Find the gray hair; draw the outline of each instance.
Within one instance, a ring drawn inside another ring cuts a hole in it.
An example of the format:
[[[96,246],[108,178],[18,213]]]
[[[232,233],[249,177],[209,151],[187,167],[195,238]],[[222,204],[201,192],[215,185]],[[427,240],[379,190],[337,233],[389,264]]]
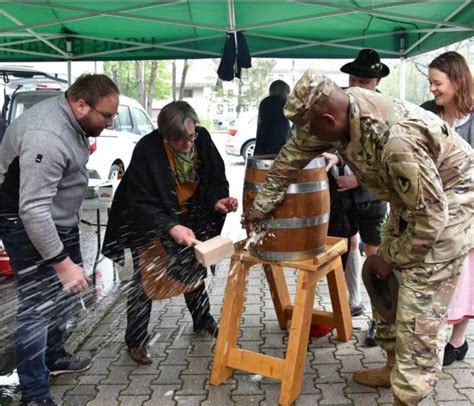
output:
[[[165,139],[178,140],[188,137],[187,126],[191,123],[196,124],[200,122],[197,114],[190,104],[184,101],[175,101],[168,104],[162,108],[158,116],[158,127]]]

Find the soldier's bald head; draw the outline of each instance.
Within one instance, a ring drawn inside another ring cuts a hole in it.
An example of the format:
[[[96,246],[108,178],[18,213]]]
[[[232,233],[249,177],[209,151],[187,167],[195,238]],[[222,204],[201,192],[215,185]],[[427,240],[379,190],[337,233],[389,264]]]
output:
[[[296,84],[286,103],[284,111],[286,116],[297,125],[302,126],[308,126],[309,132],[324,140],[334,141],[341,136],[342,127],[348,127],[348,120],[347,111],[349,102],[348,97],[343,90],[336,85],[331,79],[315,71],[306,71]],[[336,129],[337,133],[333,131]]]

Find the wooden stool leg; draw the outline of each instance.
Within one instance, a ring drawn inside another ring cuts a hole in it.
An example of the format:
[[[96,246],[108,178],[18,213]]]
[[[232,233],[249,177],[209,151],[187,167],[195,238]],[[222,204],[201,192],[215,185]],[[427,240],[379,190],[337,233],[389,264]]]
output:
[[[353,336],[352,321],[347,294],[342,262],[340,257],[334,261],[336,264],[333,270],[327,274],[327,278],[333,311],[334,318],[337,335],[338,340],[347,341]]]
[[[310,326],[312,315],[316,285],[319,276],[314,272],[300,270],[299,274],[296,294],[291,323],[283,377],[281,385],[280,400],[280,405],[290,405],[299,396],[301,389],[308,343]]]
[[[274,265],[264,264],[263,266],[269,286],[273,302],[279,325],[282,330],[286,330],[287,328],[288,317],[285,311],[291,304],[290,297],[282,266]]]
[[[235,259],[231,261],[229,275],[226,287],[220,322],[219,332],[216,344],[213,366],[210,381],[211,384],[216,385],[223,383],[232,373],[232,368],[227,367],[227,361],[230,350],[236,347],[239,333],[241,316],[243,309],[244,300],[248,271],[251,265]]]

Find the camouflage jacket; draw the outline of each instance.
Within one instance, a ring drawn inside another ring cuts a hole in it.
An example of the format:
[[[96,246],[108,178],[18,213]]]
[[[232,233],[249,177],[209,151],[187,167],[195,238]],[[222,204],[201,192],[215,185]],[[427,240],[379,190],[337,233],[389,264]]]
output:
[[[280,152],[267,176],[267,182],[255,199],[254,206],[267,214],[284,198],[287,186],[293,182],[299,171],[313,158],[331,147],[335,147],[353,171],[361,185],[378,198],[390,202],[390,215],[385,227],[383,240],[379,250],[385,261],[399,269],[412,267],[422,262],[433,263],[449,261],[467,252],[473,245],[474,183],[474,157],[472,148],[437,116],[415,105],[392,98],[388,96],[358,88],[351,88],[346,91],[350,100],[350,141],[331,144],[320,141],[315,135],[310,133],[307,119],[302,123],[299,116],[293,131],[293,136]],[[285,107],[285,113],[291,119],[298,116],[301,102],[290,97]]]

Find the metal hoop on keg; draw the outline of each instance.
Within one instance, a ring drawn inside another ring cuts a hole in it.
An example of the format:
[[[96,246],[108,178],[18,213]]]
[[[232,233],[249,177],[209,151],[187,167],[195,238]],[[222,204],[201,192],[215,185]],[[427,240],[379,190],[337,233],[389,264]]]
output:
[[[328,189],[329,187],[328,181],[324,180],[322,181],[314,182],[310,182],[296,183],[290,184],[285,194],[302,194],[307,193],[320,192]],[[244,184],[244,189],[251,192],[257,192],[265,185],[262,183],[257,183],[245,181]]]
[[[272,261],[295,261],[308,259],[321,253],[326,249],[325,245],[309,250],[303,251],[281,252],[276,252],[264,251],[256,249],[252,246],[249,250],[251,254],[265,260]]]
[[[246,168],[250,169],[255,169],[266,170],[270,169],[273,164],[275,155],[263,155],[259,156],[255,156],[247,158]],[[317,157],[310,161],[302,170],[309,169],[314,169],[321,168],[326,166],[325,159],[322,157]]]

